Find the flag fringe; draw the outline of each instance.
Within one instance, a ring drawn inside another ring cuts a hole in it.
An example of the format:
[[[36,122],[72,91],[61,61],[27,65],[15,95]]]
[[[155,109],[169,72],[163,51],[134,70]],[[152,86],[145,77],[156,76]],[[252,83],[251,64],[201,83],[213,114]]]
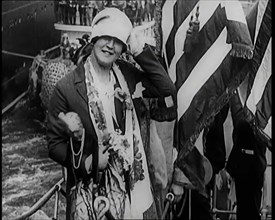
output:
[[[257,123],[256,120],[255,115],[253,115],[251,111],[247,108],[245,108],[245,114],[246,112],[245,118],[248,123],[250,123],[250,124],[253,129],[254,134],[266,145],[268,149],[272,152],[272,138],[271,138],[267,135],[265,133],[260,127]]]
[[[207,196],[205,185],[197,175],[195,174],[194,173],[193,169],[186,163],[177,163],[177,165],[183,172],[192,184],[193,187],[200,193]]]
[[[196,174],[192,172],[192,167],[188,166],[188,164],[184,162],[187,157],[191,152],[195,146],[194,145],[194,144],[202,130],[211,124],[215,117],[224,106],[228,103],[230,98],[233,94],[236,88],[237,88],[238,82],[236,79],[229,87],[230,89],[226,90],[220,97],[217,101],[217,105],[214,105],[209,113],[202,122],[200,122],[197,128],[193,134],[189,139],[184,146],[180,146],[179,149],[185,149],[184,151],[180,151],[178,157],[177,163],[178,167],[180,167],[186,176],[197,190],[202,194],[204,194],[205,190],[205,185],[201,181]]]
[[[238,43],[233,42],[232,44],[232,48],[230,52],[230,54],[231,56],[245,59],[252,59],[253,55],[253,48],[250,46]]]
[[[171,121],[176,119],[177,117],[177,107],[175,106],[171,106],[173,107],[166,108],[162,107],[152,108],[150,110],[150,114],[152,119],[160,122],[167,121]]]
[[[161,28],[162,14],[162,7],[164,3],[164,1],[162,0],[156,0],[155,5],[154,15],[155,23],[154,28],[153,28],[155,36],[156,44],[156,53],[159,57],[161,55],[162,51],[162,32]]]

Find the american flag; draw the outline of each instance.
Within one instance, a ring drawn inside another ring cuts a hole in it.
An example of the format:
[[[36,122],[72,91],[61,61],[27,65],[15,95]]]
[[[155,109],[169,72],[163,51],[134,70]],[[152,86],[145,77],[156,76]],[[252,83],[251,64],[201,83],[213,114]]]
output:
[[[255,47],[253,58],[249,63],[249,67],[248,73],[244,81],[238,88],[238,93],[241,106],[246,112],[245,116],[248,121],[251,122],[260,138],[267,143],[267,145],[271,150],[271,144],[272,136],[271,132],[272,110],[272,81],[271,58],[272,32],[271,27],[272,18],[271,17],[271,0],[261,0],[256,3],[248,16],[248,21],[251,21],[249,26],[252,33],[251,33]]]
[[[253,54],[253,47],[243,9],[239,1],[197,0],[163,0],[161,6],[161,53],[164,59],[169,74],[177,88],[177,104],[178,108],[177,137],[174,144],[178,147],[179,152],[177,164],[197,189],[204,189],[204,185],[203,172],[198,172],[201,170],[198,161],[193,161],[197,156],[195,145],[196,140],[204,128],[208,126],[211,120],[228,101],[229,97],[244,78],[247,72],[243,68],[248,59],[251,59]],[[190,20],[199,22],[199,29],[196,36],[197,40],[192,42],[190,50],[185,50],[185,45],[187,37],[187,31],[190,27]]]

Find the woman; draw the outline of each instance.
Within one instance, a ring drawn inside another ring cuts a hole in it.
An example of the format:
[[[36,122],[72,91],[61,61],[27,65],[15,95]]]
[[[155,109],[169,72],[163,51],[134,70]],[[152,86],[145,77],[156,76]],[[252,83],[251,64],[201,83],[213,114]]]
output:
[[[92,23],[90,53],[88,57],[79,62],[78,67],[58,82],[50,102],[48,118],[48,138],[49,156],[67,169],[67,219],[76,218],[74,213],[73,218],[71,208],[74,203],[73,192],[80,182],[87,185],[96,184],[98,190],[94,196],[102,195],[109,205],[109,210],[104,216],[110,219],[142,219],[144,213],[153,203],[147,164],[141,137],[138,116],[140,111],[139,106],[132,104],[142,97],[163,97],[173,95],[176,91],[174,85],[152,51],[149,46],[144,47],[137,39],[132,31],[132,25],[126,14],[115,8],[106,8],[96,15]],[[127,48],[127,44],[135,60],[144,71],[137,69],[133,65],[118,59]],[[77,124],[71,123],[69,113],[79,119]],[[70,132],[67,132],[63,122],[67,123]],[[93,215],[98,210],[91,210]]]

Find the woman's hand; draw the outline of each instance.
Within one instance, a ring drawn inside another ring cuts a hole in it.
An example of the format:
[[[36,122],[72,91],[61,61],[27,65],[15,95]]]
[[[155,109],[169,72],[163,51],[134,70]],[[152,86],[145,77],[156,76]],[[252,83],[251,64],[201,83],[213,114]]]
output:
[[[107,147],[103,145],[99,145],[98,154],[98,169],[100,170],[104,170],[107,166],[109,157],[109,153],[106,149]]]
[[[144,43],[141,38],[142,37],[135,32],[137,31],[132,31],[128,40],[128,43],[130,51],[133,56],[137,56],[138,55],[143,51]]]
[[[184,187],[176,184],[172,184],[171,189],[171,191],[174,195],[174,202],[176,203],[180,201],[184,193]]]
[[[58,118],[62,120],[66,126],[67,130],[70,135],[74,140],[81,141],[81,140],[83,133],[83,125],[80,118],[78,114],[74,112],[68,112],[65,114],[62,112],[60,112],[58,116]]]

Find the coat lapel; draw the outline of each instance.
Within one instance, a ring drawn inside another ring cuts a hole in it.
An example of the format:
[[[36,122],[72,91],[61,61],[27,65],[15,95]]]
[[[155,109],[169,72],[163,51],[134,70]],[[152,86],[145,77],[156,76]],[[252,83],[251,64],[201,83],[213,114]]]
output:
[[[88,101],[87,92],[86,88],[85,79],[85,73],[84,64],[82,63],[76,68],[75,73],[75,77],[74,79],[75,87],[80,96],[81,96],[87,104]]]

